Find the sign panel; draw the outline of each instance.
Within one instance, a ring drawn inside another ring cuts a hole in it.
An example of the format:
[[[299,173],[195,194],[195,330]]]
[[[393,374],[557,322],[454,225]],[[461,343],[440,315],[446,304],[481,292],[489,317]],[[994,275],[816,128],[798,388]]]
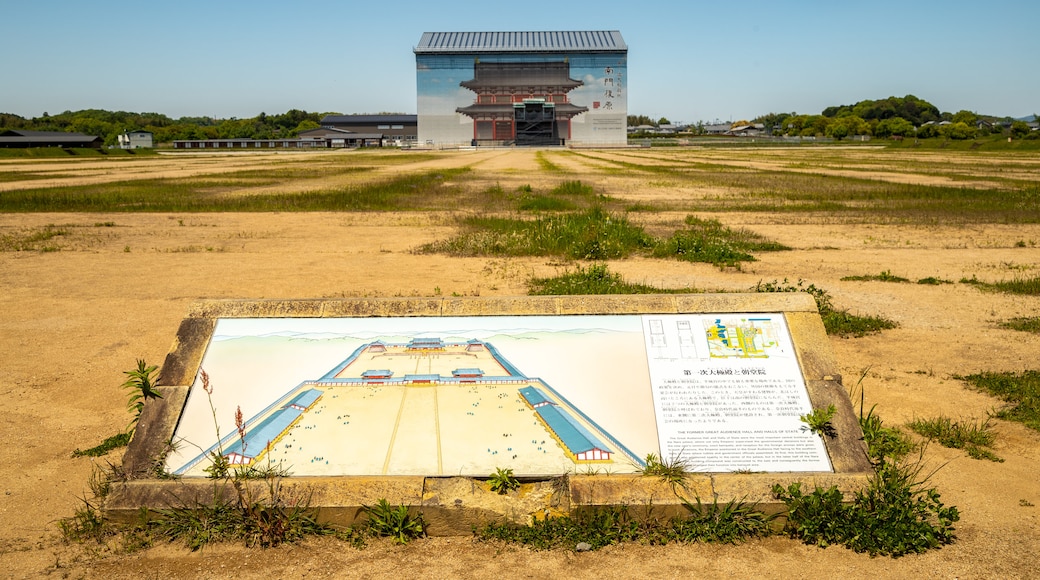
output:
[[[782,314],[714,317],[707,315],[476,316],[472,317],[219,319],[174,435],[174,451],[167,456],[167,468],[178,475],[201,476],[218,454],[234,465],[278,465],[295,475],[485,475],[503,466],[521,475],[638,471],[648,453],[684,459],[695,471],[831,471],[820,438],[800,430],[798,416],[811,410]]]
[[[695,315],[643,316],[643,323],[661,452],[663,458],[681,457],[693,471],[721,472],[742,470],[757,471],[831,471],[831,466],[821,437],[807,431],[799,418],[812,409],[786,324],[781,314],[723,315]]]

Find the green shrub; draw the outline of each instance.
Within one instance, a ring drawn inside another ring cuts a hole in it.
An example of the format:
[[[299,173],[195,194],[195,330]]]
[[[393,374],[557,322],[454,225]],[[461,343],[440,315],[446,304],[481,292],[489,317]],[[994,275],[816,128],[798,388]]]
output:
[[[865,489],[855,492],[851,503],[844,505],[844,495],[835,487],[824,489],[818,488],[808,494],[801,492],[801,483],[795,483],[786,488],[774,484],[773,495],[784,502],[788,510],[788,519],[784,530],[794,538],[823,547],[833,544],[843,545],[857,552],[895,557],[911,553],[920,553],[952,543],[955,539],[954,524],[960,519],[957,507],[944,507],[935,488],[925,488],[927,477],[921,478],[920,463],[883,461]]]

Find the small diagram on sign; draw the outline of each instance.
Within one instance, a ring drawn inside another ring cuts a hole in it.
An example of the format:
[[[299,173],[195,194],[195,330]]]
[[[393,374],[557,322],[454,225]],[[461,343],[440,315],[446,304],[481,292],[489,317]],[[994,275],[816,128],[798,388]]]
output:
[[[706,319],[704,322],[710,358],[767,358],[775,351],[780,350],[779,333],[776,323],[770,318],[717,318],[712,321]]]

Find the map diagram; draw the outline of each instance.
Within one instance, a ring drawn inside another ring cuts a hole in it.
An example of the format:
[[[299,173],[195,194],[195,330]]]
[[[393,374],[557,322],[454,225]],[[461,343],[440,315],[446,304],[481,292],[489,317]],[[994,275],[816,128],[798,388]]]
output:
[[[704,323],[710,357],[715,358],[768,358],[771,351],[775,351],[780,345],[777,326],[771,318],[717,318],[712,321],[706,319]]]

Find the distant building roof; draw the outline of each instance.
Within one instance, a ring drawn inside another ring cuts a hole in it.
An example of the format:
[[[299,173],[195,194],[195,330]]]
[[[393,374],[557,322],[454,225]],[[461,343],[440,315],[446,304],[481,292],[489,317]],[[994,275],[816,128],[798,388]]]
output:
[[[100,137],[71,132],[49,131],[6,130],[0,133],[0,147],[88,147],[101,147],[102,141]]]
[[[517,52],[627,52],[628,48],[619,31],[552,31],[506,32],[424,32],[414,51],[417,54],[486,53]]]
[[[321,120],[321,124],[377,124],[381,123],[394,124],[417,124],[417,115],[327,115]]]

